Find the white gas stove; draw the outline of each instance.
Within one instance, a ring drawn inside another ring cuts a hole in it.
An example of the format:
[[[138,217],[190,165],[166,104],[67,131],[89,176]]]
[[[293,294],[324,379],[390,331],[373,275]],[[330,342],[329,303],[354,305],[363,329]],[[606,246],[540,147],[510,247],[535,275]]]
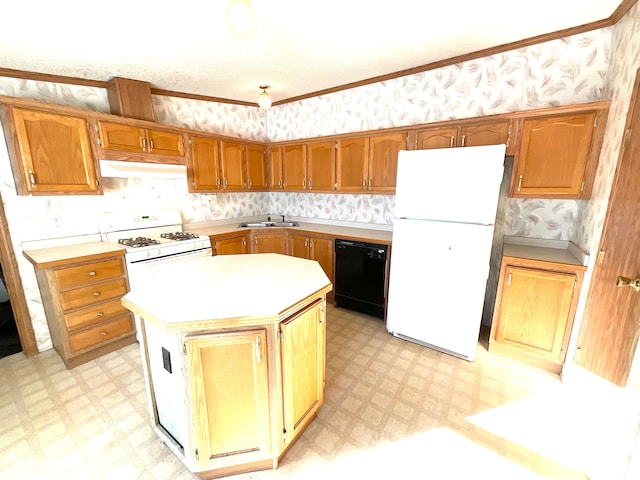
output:
[[[211,244],[208,236],[202,236],[183,232],[181,216],[179,210],[167,209],[148,212],[138,213],[112,212],[105,214],[101,229],[101,237],[103,241],[117,244],[126,249],[125,257],[128,265],[159,260],[197,255],[211,255]]]

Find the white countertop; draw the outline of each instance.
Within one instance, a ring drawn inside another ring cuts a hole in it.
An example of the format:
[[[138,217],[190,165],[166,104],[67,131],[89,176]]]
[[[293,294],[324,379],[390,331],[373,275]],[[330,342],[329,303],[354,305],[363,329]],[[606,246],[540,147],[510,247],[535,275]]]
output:
[[[325,295],[331,288],[331,283],[317,262],[278,254],[254,254],[250,255],[227,255],[193,259],[175,263],[159,271],[153,282],[136,288],[123,297],[123,304],[146,320],[158,323],[168,330],[189,330],[203,328],[242,326],[281,320],[294,307],[310,297]]]
[[[312,234],[327,235],[350,240],[358,240],[391,245],[392,236],[391,225],[384,229],[374,228],[368,228],[360,226],[337,225],[325,223],[318,223],[293,220],[298,222],[300,226],[294,227],[289,227],[277,228],[277,230],[285,229],[291,234]],[[230,222],[207,226],[189,225],[185,225],[185,230],[200,235],[222,235],[232,233],[263,232],[267,233],[274,230],[274,227],[260,228],[242,228],[237,226],[244,221],[239,220],[235,220]],[[261,216],[258,221],[262,221],[267,220]]]

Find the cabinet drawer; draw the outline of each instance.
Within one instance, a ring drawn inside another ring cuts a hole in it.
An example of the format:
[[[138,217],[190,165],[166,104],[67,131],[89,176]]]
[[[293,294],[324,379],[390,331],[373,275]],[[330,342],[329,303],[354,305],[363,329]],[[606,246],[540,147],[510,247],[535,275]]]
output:
[[[131,315],[127,315],[82,331],[69,336],[69,344],[72,352],[76,352],[110,341],[128,333],[134,332],[133,325],[133,321]]]
[[[127,292],[127,286],[124,278],[119,279],[86,286],[60,293],[61,302],[63,310],[68,310],[99,302],[104,300],[124,296]]]
[[[107,260],[93,263],[74,266],[60,269],[55,271],[55,278],[58,284],[58,288],[62,290],[76,286],[86,285],[92,283],[120,276],[124,274],[122,262],[120,258],[115,258]]]
[[[116,299],[69,313],[64,316],[68,331],[73,331],[81,329],[120,315],[128,314],[128,310],[121,304],[120,297]]]

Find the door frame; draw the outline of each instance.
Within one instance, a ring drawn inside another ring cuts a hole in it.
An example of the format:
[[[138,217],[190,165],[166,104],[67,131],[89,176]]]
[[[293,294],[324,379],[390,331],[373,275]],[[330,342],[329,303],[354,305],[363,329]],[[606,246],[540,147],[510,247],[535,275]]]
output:
[[[23,352],[27,357],[35,355],[39,353],[32,324],[27,305],[26,300],[17,262],[13,248],[4,207],[1,195],[0,196],[0,264],[4,273],[7,288]]]

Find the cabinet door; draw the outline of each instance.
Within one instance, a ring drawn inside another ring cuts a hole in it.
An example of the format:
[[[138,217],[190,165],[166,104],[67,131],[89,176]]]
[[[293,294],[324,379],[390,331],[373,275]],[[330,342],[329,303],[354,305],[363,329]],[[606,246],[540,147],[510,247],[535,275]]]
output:
[[[407,134],[403,132],[394,134],[371,136],[370,141],[369,168],[368,189],[373,192],[395,193],[397,171],[398,155],[399,151],[406,149]]]
[[[223,183],[223,189],[230,191],[240,191],[245,189],[246,181],[245,174],[244,145],[240,143],[220,141],[221,151],[221,160]]]
[[[195,427],[195,434],[200,466],[206,468],[214,459],[236,455],[250,455],[254,457],[267,457],[271,454],[268,373],[266,357],[266,335],[264,330],[188,337],[186,341],[193,414],[192,423]]]
[[[283,180],[282,161],[282,150],[280,147],[277,147],[269,149],[269,180],[268,184],[270,189],[280,189],[284,188]]]
[[[329,141],[327,142],[315,142],[307,144],[308,152],[308,157],[307,170],[308,178],[307,189],[317,191],[331,191],[335,189],[336,173],[336,141]]]
[[[282,233],[260,233],[258,234],[253,234],[253,242],[252,253],[277,253],[285,255],[287,254],[286,234]]]
[[[265,190],[267,186],[264,147],[257,145],[247,145],[246,148],[247,176],[247,185],[249,190]]]
[[[510,121],[499,122],[480,125],[470,125],[460,127],[458,146],[475,146],[508,144],[510,132]]]
[[[318,262],[331,282],[334,282],[334,243],[333,239],[316,237],[309,237],[309,258]]]
[[[198,137],[191,137],[191,155],[187,165],[188,184],[190,192],[217,192],[222,186],[219,147],[218,141],[214,139]]]
[[[99,127],[100,137],[103,149],[108,150],[115,150],[139,153],[143,152],[147,152],[147,141],[145,129],[133,126],[99,121]]]
[[[561,361],[565,333],[570,311],[576,275],[530,268],[507,266],[502,287],[502,296],[499,313],[498,323],[495,327],[493,340],[521,351],[531,353],[543,358],[557,362]]]
[[[318,302],[291,319],[281,323],[282,341],[282,370],[284,413],[284,421],[287,443],[291,442],[303,429],[308,419],[312,418],[316,411],[322,403],[323,399],[324,365],[324,343],[323,339],[324,319],[323,302]]]
[[[305,190],[307,181],[306,165],[307,159],[306,145],[291,145],[282,147],[282,159],[283,181],[284,189],[296,191]]]
[[[220,239],[213,242],[213,255],[244,254],[248,253],[248,234],[243,234],[237,236]]]
[[[182,135],[177,133],[158,130],[147,130],[148,148],[149,153],[160,155],[164,155],[182,157],[185,155],[184,144],[184,140]]]
[[[96,176],[96,170],[89,138],[87,120],[79,117],[13,108],[12,113],[17,139],[17,150],[13,151],[12,159],[17,186],[22,194],[89,193],[98,193],[99,188]]]
[[[337,158],[337,170],[336,174],[337,178],[338,191],[347,192],[356,192],[361,193],[367,190],[368,181],[369,137],[363,137],[338,141]]]
[[[514,171],[512,182],[512,196],[544,197],[549,196],[560,198],[579,198],[582,190],[586,167],[589,155],[596,116],[595,112],[582,113],[542,118],[524,119],[522,138],[518,155],[515,160]]]
[[[453,147],[456,145],[457,127],[440,127],[438,128],[431,128],[417,131],[416,136],[416,142],[415,149],[421,150],[422,149],[447,148]]]
[[[289,255],[305,259],[309,259],[309,237],[305,235],[301,235],[289,234]]]

